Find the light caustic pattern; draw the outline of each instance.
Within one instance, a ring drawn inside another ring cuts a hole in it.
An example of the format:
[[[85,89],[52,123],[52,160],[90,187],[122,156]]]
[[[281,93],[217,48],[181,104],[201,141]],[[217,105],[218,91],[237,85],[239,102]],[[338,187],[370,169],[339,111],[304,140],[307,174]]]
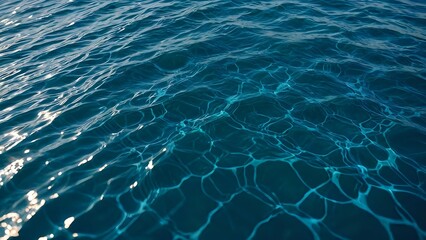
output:
[[[425,4],[420,1],[247,1],[18,1],[4,0],[0,5],[0,239],[69,239],[74,238],[91,239],[426,239],[426,59]]]

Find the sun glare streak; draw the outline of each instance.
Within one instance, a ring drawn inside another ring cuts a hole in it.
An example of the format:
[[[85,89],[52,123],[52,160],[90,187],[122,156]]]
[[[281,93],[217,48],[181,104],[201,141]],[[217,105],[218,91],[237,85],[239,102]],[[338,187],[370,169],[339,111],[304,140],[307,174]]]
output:
[[[20,131],[14,130],[11,131],[3,135],[3,139],[2,139],[5,143],[4,142],[1,146],[0,144],[0,153],[6,152],[7,151],[11,149],[17,145],[27,137],[28,136],[27,132],[22,134],[18,132]]]
[[[0,186],[2,186],[8,181],[12,179],[19,171],[19,170],[23,168],[24,163],[24,159],[19,159],[14,161],[1,170],[0,168]]]
[[[75,218],[74,217],[71,217],[67,218],[64,222],[64,228],[67,229],[68,229],[70,225],[74,222]]]
[[[19,237],[19,230],[21,229],[23,222],[28,220],[32,218],[40,208],[47,202],[43,199],[38,199],[38,194],[35,190],[31,190],[26,194],[26,198],[28,202],[28,204],[25,209],[22,213],[15,212],[11,212],[4,215],[0,217],[1,227],[5,229],[3,237],[0,234],[0,240],[6,240],[12,237]],[[25,218],[20,217],[25,215]]]

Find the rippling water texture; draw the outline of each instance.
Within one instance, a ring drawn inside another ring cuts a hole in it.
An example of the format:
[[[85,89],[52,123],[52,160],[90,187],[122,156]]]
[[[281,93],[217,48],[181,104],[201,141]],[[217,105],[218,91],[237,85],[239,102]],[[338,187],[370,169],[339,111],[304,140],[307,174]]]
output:
[[[175,1],[1,0],[0,8],[0,239],[70,239],[364,239],[425,239],[426,233],[426,4],[423,0],[349,1],[308,0],[268,1]]]

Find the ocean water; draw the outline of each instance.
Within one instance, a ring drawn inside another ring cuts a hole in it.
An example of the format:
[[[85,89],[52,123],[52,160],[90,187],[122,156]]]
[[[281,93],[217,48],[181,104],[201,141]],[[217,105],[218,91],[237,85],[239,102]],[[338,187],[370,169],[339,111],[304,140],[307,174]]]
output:
[[[356,239],[426,239],[426,2],[422,0],[335,0],[234,1],[216,0],[203,1],[57,0],[1,0],[0,5],[0,239]]]

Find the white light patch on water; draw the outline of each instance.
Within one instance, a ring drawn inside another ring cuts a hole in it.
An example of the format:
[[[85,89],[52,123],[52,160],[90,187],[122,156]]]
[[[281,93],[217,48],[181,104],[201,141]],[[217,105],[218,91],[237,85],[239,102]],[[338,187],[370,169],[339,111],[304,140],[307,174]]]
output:
[[[39,237],[38,240],[44,240],[53,239],[55,237],[54,234],[50,234],[47,236]]]
[[[99,167],[99,172],[103,171],[108,165],[109,164],[107,164],[103,165],[100,169]]]
[[[15,237],[19,236],[20,223],[22,222],[22,221],[18,213],[12,212],[4,215],[0,217],[1,227],[4,228],[4,234],[0,239],[1,240],[6,240],[10,238],[11,237]]]
[[[163,148],[160,152],[157,153],[153,156],[152,156],[148,162],[148,165],[144,168],[147,170],[152,170],[154,167],[155,166],[153,161],[162,153],[166,152],[167,150],[167,148]]]
[[[14,177],[19,171],[19,170],[23,168],[24,162],[24,160],[23,159],[20,159],[16,160],[11,163],[4,168],[2,169],[0,169],[0,186],[2,186],[8,181]]]
[[[154,168],[153,161],[154,160],[150,160],[148,164],[145,168],[145,169],[150,170]]]
[[[5,152],[3,151],[7,151],[11,149],[25,139],[28,135],[29,134],[25,133],[22,134],[18,132],[20,131],[14,130],[11,131],[3,135],[3,139],[0,139],[3,143],[0,148],[0,151]]]
[[[78,163],[78,167],[79,166],[86,164],[88,161],[85,159],[83,160],[82,161]]]
[[[11,111],[14,110],[14,107],[8,107],[2,110],[2,111],[6,113]],[[0,70],[0,72],[1,72],[1,71]]]
[[[6,18],[6,19],[1,20],[0,23],[2,23],[6,26],[13,24],[18,21],[14,21]]]
[[[79,136],[81,135],[81,131],[78,131],[74,137],[72,137],[72,140],[76,140],[78,137]]]
[[[38,118],[49,122],[50,123],[57,117],[60,115],[61,111],[59,111],[55,113],[45,110],[38,113]]]
[[[26,207],[25,212],[27,213],[27,217],[26,217],[28,220],[34,216],[37,211],[45,204],[45,200],[44,199],[40,200],[37,198],[38,194],[36,191],[33,190],[27,193],[27,200],[29,201],[29,205]]]
[[[5,231],[5,235],[11,237],[15,237],[19,236],[19,229],[16,227],[10,227],[10,225],[6,227]]]
[[[53,76],[54,75],[50,73],[48,74],[44,77],[45,80],[48,79],[52,78]]]
[[[87,159],[83,159],[80,163],[79,161],[78,166],[84,165],[85,164],[93,159],[93,155],[89,156]]]
[[[32,218],[36,213],[45,203],[44,199],[39,200],[37,191],[31,190],[26,195],[28,203],[27,207],[23,211],[13,212],[8,213],[0,217],[0,221],[1,225],[0,225],[4,230],[4,235],[0,236],[0,240],[6,240],[11,237],[15,237],[19,236],[19,231],[21,228],[24,220],[28,220]],[[24,219],[20,216],[25,216]]]
[[[59,197],[59,194],[57,193],[54,194],[49,197],[51,199],[55,199]]]
[[[130,189],[131,189],[137,186],[138,184],[138,183],[136,180],[131,186],[130,184]]]
[[[27,193],[28,202],[29,200],[30,202],[35,199],[36,199],[38,195],[36,191],[33,190]]]
[[[74,217],[71,217],[67,218],[64,222],[64,228],[67,229],[68,229],[71,224],[72,224],[75,219]]]

